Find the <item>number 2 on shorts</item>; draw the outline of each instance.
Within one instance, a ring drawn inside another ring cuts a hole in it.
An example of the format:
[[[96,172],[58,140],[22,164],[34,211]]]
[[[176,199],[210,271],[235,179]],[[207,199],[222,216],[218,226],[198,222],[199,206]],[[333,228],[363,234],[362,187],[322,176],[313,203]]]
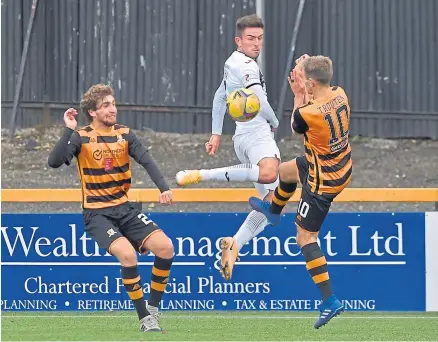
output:
[[[151,224],[149,223],[152,223],[152,219],[151,221],[145,214],[141,213],[137,216],[145,225]]]

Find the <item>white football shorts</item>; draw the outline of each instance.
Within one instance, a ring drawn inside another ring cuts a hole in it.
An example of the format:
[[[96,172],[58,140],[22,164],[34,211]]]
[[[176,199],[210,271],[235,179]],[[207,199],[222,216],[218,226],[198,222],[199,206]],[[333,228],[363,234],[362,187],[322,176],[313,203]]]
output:
[[[276,158],[281,160],[280,152],[272,133],[260,132],[257,131],[233,136],[234,148],[237,156],[241,163],[250,163],[256,166],[263,158]],[[270,190],[274,191],[279,183],[278,177],[275,182],[270,184],[262,184],[254,182],[255,187],[262,198],[266,197]]]

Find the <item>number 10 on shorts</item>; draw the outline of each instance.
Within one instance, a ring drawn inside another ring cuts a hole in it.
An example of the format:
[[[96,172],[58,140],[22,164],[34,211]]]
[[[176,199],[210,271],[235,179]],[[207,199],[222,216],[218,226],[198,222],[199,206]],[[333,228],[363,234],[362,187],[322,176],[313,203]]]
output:
[[[307,215],[310,208],[309,204],[305,202],[301,199],[298,206],[298,212],[301,217],[306,218]]]

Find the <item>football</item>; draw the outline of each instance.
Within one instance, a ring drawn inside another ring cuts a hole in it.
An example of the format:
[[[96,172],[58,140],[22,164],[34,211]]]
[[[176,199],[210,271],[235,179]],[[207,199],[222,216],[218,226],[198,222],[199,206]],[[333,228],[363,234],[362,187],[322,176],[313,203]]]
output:
[[[260,108],[260,102],[258,97],[252,90],[244,88],[239,89],[235,90],[228,96],[227,101],[227,112],[233,120],[240,122],[246,122],[251,120],[259,114]]]

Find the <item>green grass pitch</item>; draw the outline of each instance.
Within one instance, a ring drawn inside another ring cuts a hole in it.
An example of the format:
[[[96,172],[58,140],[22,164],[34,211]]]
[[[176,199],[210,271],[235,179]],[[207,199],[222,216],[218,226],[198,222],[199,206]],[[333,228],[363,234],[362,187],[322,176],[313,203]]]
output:
[[[91,341],[95,340],[116,341],[145,341],[156,340],[169,341],[173,340],[184,341],[301,341],[309,340],[316,341],[359,341],[363,340],[384,341],[396,341],[409,340],[434,341],[438,340],[438,313],[423,313],[346,312],[335,318],[327,325],[318,330],[313,329],[313,325],[317,317],[317,312],[190,312],[164,312],[161,319],[162,326],[166,330],[162,333],[143,333],[139,331],[138,321],[135,312],[128,311],[118,312],[89,312],[85,313],[67,312],[26,312],[2,312],[1,323],[2,340],[53,341]]]

